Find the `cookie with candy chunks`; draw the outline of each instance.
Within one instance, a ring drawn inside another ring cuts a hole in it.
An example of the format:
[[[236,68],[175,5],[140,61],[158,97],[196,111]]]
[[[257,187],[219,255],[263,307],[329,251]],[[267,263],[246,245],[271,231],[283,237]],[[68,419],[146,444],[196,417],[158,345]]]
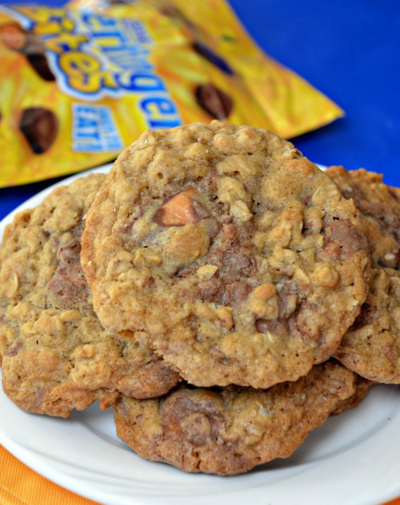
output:
[[[91,294],[80,265],[80,240],[83,229],[83,218],[104,180],[104,175],[96,174],[79,179],[68,186],[57,188],[34,209],[21,211],[6,229],[0,249],[0,359],[3,388],[8,397],[26,412],[67,417],[73,409],[82,410],[98,399],[102,408],[108,408],[121,393],[138,398],[146,398],[164,394],[179,381],[179,376],[171,369],[146,345],[114,338],[103,329],[91,305]]]
[[[342,197],[338,188],[327,176],[288,142],[266,130],[214,121],[209,124],[196,123],[168,130],[147,131],[120,155],[88,213],[82,241],[82,265],[93,294],[94,309],[107,330],[124,338],[126,334],[149,346],[186,380],[199,387],[238,385],[265,389],[279,382],[293,381],[307,374],[313,365],[327,360],[336,350],[344,334],[356,318],[365,299],[370,261],[367,241],[354,203]]]

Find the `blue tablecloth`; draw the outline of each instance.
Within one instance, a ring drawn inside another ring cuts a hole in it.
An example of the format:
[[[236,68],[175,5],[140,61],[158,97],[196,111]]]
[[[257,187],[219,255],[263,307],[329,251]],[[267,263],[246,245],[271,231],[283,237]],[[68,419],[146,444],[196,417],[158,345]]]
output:
[[[292,140],[297,146],[312,161],[323,164],[341,164],[350,170],[362,167],[385,174],[384,179],[388,184],[400,186],[400,175],[398,171],[397,148],[400,138],[400,0],[387,0],[380,2],[369,0],[250,0],[230,0],[239,17],[257,42],[266,52],[304,77],[335,101],[345,110],[346,116],[330,125]],[[0,219],[29,197],[55,181],[50,181],[0,190]],[[41,4],[62,5],[62,0],[42,0]]]

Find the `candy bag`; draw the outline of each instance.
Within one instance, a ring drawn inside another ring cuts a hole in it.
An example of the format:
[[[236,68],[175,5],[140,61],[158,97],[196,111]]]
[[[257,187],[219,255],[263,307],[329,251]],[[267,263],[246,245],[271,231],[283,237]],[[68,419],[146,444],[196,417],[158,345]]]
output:
[[[79,171],[111,161],[146,129],[168,128],[195,121],[208,122],[214,118],[270,129],[286,139],[321,126],[342,115],[341,109],[302,79],[264,54],[248,36],[225,0],[135,0],[130,3],[109,3],[105,0],[76,0],[63,8],[39,7],[0,7],[0,97],[0,147],[2,154],[0,173],[0,186],[26,183]]]

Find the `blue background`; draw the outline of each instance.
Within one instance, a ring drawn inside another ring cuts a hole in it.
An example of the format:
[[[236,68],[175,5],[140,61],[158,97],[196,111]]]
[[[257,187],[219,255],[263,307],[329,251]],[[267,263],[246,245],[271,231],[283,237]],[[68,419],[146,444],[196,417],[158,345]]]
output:
[[[231,4],[252,36],[267,53],[298,73],[331,98],[346,111],[346,116],[323,128],[293,139],[297,147],[312,161],[326,165],[341,164],[350,170],[362,167],[385,174],[384,179],[388,184],[400,186],[400,177],[397,158],[400,136],[400,0],[288,0],[230,0]],[[44,182],[0,190],[0,219],[26,199],[57,180],[52,179]],[[41,0],[41,4],[62,5],[62,1]]]

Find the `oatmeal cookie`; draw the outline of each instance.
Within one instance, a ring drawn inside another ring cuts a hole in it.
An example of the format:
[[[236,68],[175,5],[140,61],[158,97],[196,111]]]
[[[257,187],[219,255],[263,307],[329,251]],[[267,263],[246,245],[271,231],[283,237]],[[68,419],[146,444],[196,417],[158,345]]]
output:
[[[6,229],[0,251],[0,359],[4,392],[22,409],[34,413],[67,417],[73,408],[82,410],[99,398],[102,409],[110,405],[120,392],[139,398],[146,398],[165,393],[177,383],[178,375],[171,370],[145,345],[113,338],[103,329],[94,312],[90,302],[91,295],[80,266],[80,240],[83,229],[82,219],[104,179],[104,175],[90,175],[65,187],[58,188],[35,209],[20,212]]]
[[[400,383],[400,193],[398,189],[389,187],[382,182],[382,176],[362,169],[348,172],[342,167],[335,166],[328,169],[327,174],[337,183],[345,197],[353,200],[361,215],[371,249],[372,263],[369,293],[360,313],[353,325],[345,335],[335,355],[346,367],[369,379],[383,383]]]
[[[82,264],[94,296],[94,308],[105,328],[124,337],[128,335],[149,345],[192,384],[205,387],[232,384],[262,388],[307,374],[313,365],[329,358],[356,317],[365,298],[369,259],[367,242],[354,203],[342,197],[336,185],[288,142],[265,130],[213,121],[210,125],[198,123],[169,130],[148,131],[120,155],[88,214],[82,242]]]
[[[328,362],[312,368],[308,375],[295,382],[288,382],[276,385],[266,391],[234,386],[218,389],[192,388],[182,385],[161,398],[146,400],[134,400],[121,396],[114,407],[117,435],[141,456],[147,459],[166,462],[190,472],[201,472],[225,475],[243,473],[258,465],[275,459],[288,457],[302,444],[309,433],[324,422],[340,404],[355,393],[355,375],[340,365]]]
[[[338,415],[345,411],[356,408],[365,397],[368,392],[370,387],[375,383],[369,380],[362,377],[355,373],[355,390],[354,394],[345,400],[343,400],[335,410],[331,413],[331,417],[332,416]]]

